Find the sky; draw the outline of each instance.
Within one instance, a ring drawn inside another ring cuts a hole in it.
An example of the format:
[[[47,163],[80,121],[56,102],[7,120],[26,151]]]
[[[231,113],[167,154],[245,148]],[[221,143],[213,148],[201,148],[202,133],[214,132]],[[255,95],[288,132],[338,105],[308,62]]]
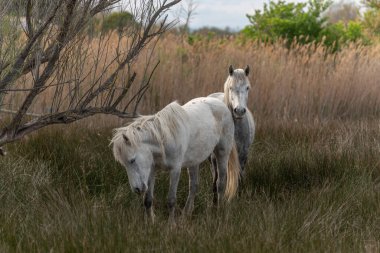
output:
[[[197,6],[195,10],[195,13],[190,23],[190,28],[195,29],[206,26],[213,27],[224,28],[228,27],[234,30],[239,30],[249,24],[246,14],[253,14],[255,9],[262,9],[264,4],[265,3],[269,3],[269,0],[193,0]],[[306,0],[289,0],[286,2],[306,2]],[[183,4],[186,4],[186,0],[183,0]],[[355,0],[358,2],[360,0]],[[339,1],[341,0],[334,0]]]
[[[248,20],[246,16],[247,13],[252,14],[255,9],[262,9],[264,2],[269,2],[269,0],[193,0],[196,4],[195,13],[190,23],[190,28],[194,29],[205,26],[222,28],[229,27],[234,30],[240,29],[249,24]],[[182,3],[186,6],[186,0]],[[296,0],[292,2],[298,2]]]

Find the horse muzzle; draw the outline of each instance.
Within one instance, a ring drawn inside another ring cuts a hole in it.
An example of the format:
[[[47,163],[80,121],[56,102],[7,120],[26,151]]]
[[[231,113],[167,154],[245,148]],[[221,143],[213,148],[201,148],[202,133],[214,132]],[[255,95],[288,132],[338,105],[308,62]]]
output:
[[[243,116],[244,116],[246,112],[246,108],[242,107],[237,107],[233,109],[234,118],[239,119],[243,118]]]
[[[140,187],[133,187],[133,190],[135,193],[140,195],[145,193],[147,190],[147,188],[145,184]]]

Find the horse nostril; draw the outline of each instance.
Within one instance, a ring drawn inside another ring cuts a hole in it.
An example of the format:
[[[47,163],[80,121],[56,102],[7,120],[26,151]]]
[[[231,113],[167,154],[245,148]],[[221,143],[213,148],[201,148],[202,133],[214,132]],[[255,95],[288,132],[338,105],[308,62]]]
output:
[[[140,189],[136,187],[134,188],[134,192],[139,194],[140,193]]]
[[[246,114],[246,109],[244,107],[242,110],[243,115],[245,112]]]
[[[237,113],[238,113],[238,109],[236,108],[234,108],[234,112]]]

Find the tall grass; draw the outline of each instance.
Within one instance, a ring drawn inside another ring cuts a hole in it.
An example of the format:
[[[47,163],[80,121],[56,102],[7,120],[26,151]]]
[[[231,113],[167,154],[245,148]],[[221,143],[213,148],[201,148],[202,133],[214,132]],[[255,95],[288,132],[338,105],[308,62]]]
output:
[[[250,96],[250,108],[259,119],[264,118],[298,120],[355,119],[379,116],[380,112],[380,63],[380,45],[365,46],[352,45],[335,54],[326,54],[323,47],[295,45],[289,50],[284,47],[282,41],[275,44],[265,44],[254,42],[247,42],[243,44],[234,38],[226,39],[205,39],[189,44],[183,42],[179,36],[168,34],[160,40],[154,48],[147,47],[131,68],[139,75],[127,98],[131,98],[140,87],[141,80],[147,80],[148,74],[143,71],[147,61],[151,57],[153,64],[160,60],[160,64],[151,81],[151,85],[138,109],[142,113],[154,113],[173,100],[178,100],[183,103],[195,97],[206,96],[211,93],[221,91],[228,74],[228,65],[243,68],[247,64],[251,66],[250,80],[253,86]],[[98,71],[111,59],[115,57],[114,49],[119,44],[116,34],[109,37],[92,39],[88,58],[84,59],[87,64],[82,74],[86,76],[83,90],[87,89],[86,82],[90,83],[99,75]],[[49,111],[55,88],[52,87],[41,93],[31,109],[34,113],[43,113]],[[15,109],[21,102],[22,92],[13,92],[4,103]],[[125,72],[117,80],[119,87],[126,81]],[[28,87],[28,76],[21,82],[20,87]],[[119,47],[127,44],[129,40],[121,40]],[[105,118],[104,123],[109,124],[109,118]],[[155,52],[150,56],[153,48]],[[112,70],[112,64],[108,71]]]
[[[157,53],[161,63],[152,83],[152,87],[145,100],[143,106],[144,111],[148,112],[159,109],[172,100],[176,99],[185,102],[194,97],[207,95],[213,92],[221,91],[228,74],[227,70],[229,65],[242,68],[247,64],[251,66],[252,73],[250,78],[253,86],[250,97],[250,107],[258,118],[269,118],[299,120],[317,120],[341,118],[357,119],[363,117],[378,117],[380,112],[380,85],[378,81],[380,77],[380,46],[362,47],[353,45],[336,54],[326,55],[322,47],[304,46],[295,46],[289,51],[280,43],[269,45],[253,43],[241,45],[235,40],[221,40],[201,41],[192,45],[184,45],[178,42],[175,37],[168,36],[158,46]]]

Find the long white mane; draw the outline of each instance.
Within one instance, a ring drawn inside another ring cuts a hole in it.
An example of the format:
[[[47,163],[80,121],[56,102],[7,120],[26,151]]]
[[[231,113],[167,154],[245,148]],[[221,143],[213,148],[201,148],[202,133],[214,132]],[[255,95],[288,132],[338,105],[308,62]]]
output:
[[[248,84],[251,89],[251,86],[249,80],[246,75],[244,70],[242,69],[235,69],[232,75],[229,75],[224,85],[224,101],[227,106],[231,109],[230,92],[230,88],[235,86],[236,84],[244,82],[248,83]]]
[[[132,123],[128,126],[115,129],[111,144],[123,139],[123,134],[130,141],[131,145],[136,146],[147,138],[153,138],[160,143],[161,149],[165,148],[163,147],[164,143],[169,141],[175,139],[178,134],[181,127],[188,122],[188,116],[185,110],[176,102],[172,102],[157,113],[153,115],[146,116],[142,116],[138,118]]]

